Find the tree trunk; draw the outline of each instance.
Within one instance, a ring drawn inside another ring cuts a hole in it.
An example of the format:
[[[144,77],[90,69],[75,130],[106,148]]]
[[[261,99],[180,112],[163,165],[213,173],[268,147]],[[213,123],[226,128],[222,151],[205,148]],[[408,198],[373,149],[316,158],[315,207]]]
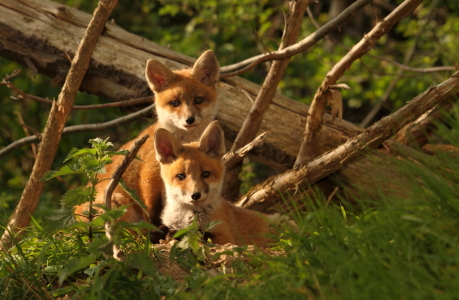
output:
[[[106,22],[109,16],[117,4],[118,0],[101,0],[97,8],[94,13],[94,17],[89,19],[87,29],[85,28],[82,33],[82,38],[78,40],[76,54],[74,58],[57,101],[53,103],[36,159],[29,179],[25,187],[20,201],[13,215],[9,221],[7,228],[1,239],[0,246],[0,250],[5,251],[9,248],[15,235],[18,234],[29,225],[31,214],[33,214],[38,203],[38,200],[44,185],[42,179],[46,172],[50,170],[53,160],[58,148],[63,129],[71,111],[74,100],[89,64],[91,57],[93,51]]]

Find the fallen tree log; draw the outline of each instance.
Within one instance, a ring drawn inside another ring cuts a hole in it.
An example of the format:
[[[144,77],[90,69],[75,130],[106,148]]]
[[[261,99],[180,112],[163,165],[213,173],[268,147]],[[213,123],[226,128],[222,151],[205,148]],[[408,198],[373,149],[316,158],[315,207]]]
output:
[[[281,202],[283,195],[287,196],[291,193],[296,193],[306,189],[319,180],[337,171],[350,162],[363,155],[368,151],[377,147],[384,141],[394,135],[407,124],[415,120],[427,111],[451,98],[456,98],[459,94],[459,72],[456,72],[451,78],[440,84],[425,91],[399,110],[374,124],[367,129],[361,134],[349,140],[335,149],[323,154],[309,162],[300,165],[282,174],[272,177],[261,184],[255,187],[250,191],[238,202],[238,206],[259,210],[264,210],[268,207],[272,207],[277,202]],[[362,174],[362,176],[368,176],[368,174]],[[395,178],[390,178],[392,182]]]
[[[62,84],[70,66],[69,57],[74,55],[78,42],[82,37],[91,15],[63,5],[46,0],[3,0],[0,4],[0,56],[20,63],[36,71],[52,78],[54,83]],[[179,69],[192,65],[195,59],[158,45],[126,31],[112,23],[108,23],[93,54],[89,68],[81,86],[81,90],[100,96],[109,101],[124,101],[134,98],[152,96],[144,77],[144,70],[147,59],[154,58],[173,68]],[[299,149],[309,107],[277,93],[264,116],[258,134],[268,131],[263,148],[254,158],[280,171],[286,171],[292,167]],[[260,86],[238,77],[230,77],[218,83],[220,109],[217,117],[223,125],[226,137],[230,142],[234,140],[252,106],[250,97],[258,94]],[[361,187],[375,191],[374,186],[385,191],[396,191],[391,184],[384,182],[376,183],[371,174],[395,178],[399,175],[384,163],[387,155],[382,152],[377,152],[375,160],[367,156],[357,158],[333,176],[345,186],[351,195]],[[335,148],[363,131],[346,120],[332,122],[332,115],[326,114],[323,119],[318,146],[318,154],[322,154]]]
[[[22,1],[6,0],[0,3],[0,55],[18,62],[52,78],[54,83],[60,84],[67,73],[69,65],[68,55],[72,57],[90,19],[91,15],[48,0],[26,0]],[[195,59],[158,45],[126,31],[112,23],[108,23],[93,54],[90,66],[81,86],[81,90],[100,96],[110,101],[120,101],[149,96],[151,92],[146,83],[144,75],[145,64],[148,59],[154,58],[173,68],[180,69],[192,65]],[[299,147],[302,131],[297,129],[304,128],[308,106],[277,94],[265,116],[258,134],[265,131],[270,132],[260,155],[263,162],[278,170],[286,170],[292,165]],[[246,94],[254,96],[258,94],[259,86],[241,78],[234,77],[218,83],[220,106],[218,118],[224,125],[226,137],[233,141],[253,104]],[[331,116],[327,115],[325,119],[327,123],[323,131],[320,147],[320,153],[333,149],[361,131],[350,122],[331,123]],[[286,129],[291,132],[285,134]],[[283,124],[288,127],[278,125]]]

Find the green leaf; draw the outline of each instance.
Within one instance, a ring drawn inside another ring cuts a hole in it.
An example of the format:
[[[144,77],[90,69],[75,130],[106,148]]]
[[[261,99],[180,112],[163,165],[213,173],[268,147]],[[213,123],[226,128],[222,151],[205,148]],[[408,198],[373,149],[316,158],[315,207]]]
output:
[[[95,256],[91,255],[87,255],[89,256],[84,256],[78,259],[72,260],[65,265],[59,277],[59,286],[61,286],[65,279],[70,275],[81,269],[85,268],[90,265],[95,261]]]
[[[85,172],[90,174],[90,176],[93,174],[101,174],[105,173],[105,166],[113,161],[109,158],[104,158],[100,160],[93,156],[86,155],[81,157],[80,157],[78,161],[79,164]]]
[[[108,142],[108,138],[104,140],[103,140],[100,138],[96,138],[94,139],[90,139],[89,142],[95,150],[96,148],[98,152],[105,152],[109,147],[113,147],[113,144],[110,142]]]
[[[49,237],[53,234],[58,231],[66,228],[70,226],[76,222],[73,212],[73,208],[63,207],[61,209],[55,210],[48,215],[42,225],[43,229],[43,235],[45,238]]]
[[[75,174],[80,174],[84,173],[79,169],[77,165],[70,166],[66,165],[57,171],[50,171],[45,174],[41,180],[43,180],[47,181],[58,176],[70,175]]]
[[[206,224],[204,228],[204,232],[205,232],[211,229],[217,225],[223,222],[219,221],[210,221],[210,222]]]
[[[183,236],[189,232],[191,230],[190,227],[186,227],[188,228],[184,228],[179,230],[175,233],[173,237],[174,239],[179,238]]]
[[[73,158],[77,156],[85,154],[88,155],[95,156],[97,152],[96,149],[90,149],[86,148],[82,149],[73,148],[67,156],[64,161],[64,163]]]
[[[136,204],[140,206],[147,216],[149,217],[149,214],[147,210],[147,206],[145,204],[140,198],[135,190],[128,187],[122,179],[119,182],[119,184],[128,195],[133,199]]]
[[[184,237],[176,244],[178,248],[185,250],[186,249],[190,248],[190,240],[189,236],[186,236]]]
[[[158,228],[152,224],[144,221],[143,220],[137,223],[122,222],[118,222],[117,225],[119,225],[123,228],[129,228],[133,229],[137,228],[153,230],[157,230]]]
[[[62,197],[61,202],[62,207],[71,208],[77,205],[79,205],[87,202],[90,201],[91,191],[91,187],[79,187],[77,188],[72,190],[68,190],[66,194]]]
[[[111,222],[116,220],[123,216],[126,212],[128,207],[133,204],[128,204],[130,205],[126,205],[119,207],[113,208],[110,210],[106,211],[102,214],[98,216],[95,220],[93,220],[91,224],[94,226],[102,226],[107,222]]]

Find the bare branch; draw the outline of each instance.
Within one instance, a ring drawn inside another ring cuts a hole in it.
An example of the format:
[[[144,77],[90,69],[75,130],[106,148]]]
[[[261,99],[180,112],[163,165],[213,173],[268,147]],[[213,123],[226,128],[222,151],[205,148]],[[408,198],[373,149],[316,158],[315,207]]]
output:
[[[66,135],[78,132],[102,131],[119,125],[133,121],[151,114],[156,104],[153,104],[137,112],[115,119],[104,123],[92,124],[77,125],[65,127],[62,134]],[[12,143],[6,147],[0,150],[0,157],[6,155],[15,149],[19,148],[25,145],[40,142],[39,137],[35,136],[31,136],[29,137],[23,138]]]
[[[235,64],[220,68],[221,72],[220,79],[237,76],[250,70],[257,65],[268,60],[280,60],[289,58],[308,49],[323,38],[332,31],[339,27],[352,17],[354,14],[366,5],[372,1],[370,0],[358,0],[351,5],[338,16],[301,41],[295,44],[280,50],[269,53],[256,56]]]
[[[361,124],[361,127],[365,128],[372,121],[375,116],[380,110],[385,102],[388,100],[390,95],[395,88],[397,83],[404,74],[404,68],[400,68],[395,77],[391,81],[389,85],[382,96],[370,112],[364,119]],[[424,18],[428,21],[424,22],[416,36],[414,37],[413,42],[408,50],[405,54],[403,62],[403,66],[409,64],[413,57],[417,46],[422,34],[424,33],[424,29],[429,20],[433,13],[434,9],[438,2],[438,0],[432,2],[429,8],[429,14]]]
[[[104,204],[109,211],[111,208],[111,203],[112,195],[122,176],[125,171],[137,154],[140,148],[146,141],[149,137],[148,133],[140,139],[136,141],[128,154],[124,158],[122,162],[113,174],[110,181],[107,186],[104,192]],[[106,234],[109,241],[112,245],[113,253],[113,257],[118,260],[124,260],[124,255],[118,244],[113,239],[114,234],[112,228],[112,224],[109,222],[105,222],[105,228]]]
[[[414,121],[408,124],[400,130],[394,138],[394,140],[403,145],[410,147],[417,147],[422,148],[428,141],[430,136],[436,131],[438,127],[438,123],[442,122],[445,118],[445,114],[450,110],[456,100],[452,99],[452,101],[445,102],[435,107],[422,115]]]
[[[227,200],[231,202],[235,202],[239,194],[240,182],[239,175],[241,171],[242,161],[248,154],[253,153],[257,151],[259,152],[262,150],[263,142],[266,132],[261,134],[248,144],[234,152],[228,152],[223,158],[225,165],[225,176],[224,185],[221,193],[223,197]]]
[[[326,95],[329,90],[329,86],[334,84],[351,65],[354,61],[361,57],[372,48],[379,38],[389,31],[392,26],[411,12],[423,0],[406,0],[383,20],[379,23],[356,45],[329,71],[325,79],[317,91],[315,95],[309,110],[309,115],[306,123],[305,132],[298,156],[294,165],[296,166],[311,159],[316,156],[319,133],[322,126],[322,119],[325,112],[326,100]]]
[[[101,0],[85,33],[74,58],[57,102],[53,104],[46,126],[44,134],[32,172],[24,190],[20,201],[13,214],[1,239],[0,248],[5,252],[11,245],[13,237],[17,237],[21,233],[23,228],[27,227],[38,203],[38,199],[44,186],[44,182],[40,181],[45,173],[49,170],[57,150],[65,123],[70,113],[73,102],[88,67],[92,53],[108,18],[117,3],[117,0]]]
[[[305,189],[319,180],[333,173],[365,152],[380,145],[383,141],[395,134],[398,130],[438,104],[440,104],[452,97],[456,99],[459,95],[459,72],[456,72],[451,78],[436,86],[429,89],[412,100],[398,111],[374,124],[361,134],[349,140],[335,149],[325,153],[309,162],[300,165],[282,174],[270,178],[263,183],[255,187],[250,191],[238,202],[238,206],[257,210],[257,204],[262,203],[265,208],[282,200],[282,195],[287,195],[302,189]]]
[[[422,73],[442,72],[445,71],[456,71],[457,69],[452,66],[442,66],[426,68],[416,68],[410,67],[405,64],[400,63],[392,59],[386,57],[369,54],[366,56],[377,59],[386,61],[406,71]],[[314,26],[319,30],[320,26],[315,19],[311,11],[308,6],[307,13],[310,19]],[[338,42],[327,35],[325,38],[330,40],[333,44],[338,46],[349,51],[351,49]],[[433,8],[437,3],[432,3],[429,9],[429,16],[434,11]],[[379,1],[379,5],[383,3],[393,6],[381,0]],[[422,33],[423,31],[421,30],[418,32]]]
[[[282,78],[289,63],[288,59],[274,61],[271,65],[270,69],[261,89],[252,105],[251,109],[244,122],[232,146],[231,151],[235,151],[250,142],[256,135],[260,127],[264,114],[271,103],[277,88],[279,82]],[[280,47],[281,50],[290,45],[295,43],[301,30],[302,21],[306,8],[308,4],[308,0],[300,0],[290,2],[290,11],[289,15],[286,19],[286,24]],[[242,162],[227,168],[225,189],[224,193],[227,199],[236,199],[239,195],[239,188],[241,183],[239,176],[242,166]]]
[[[150,96],[148,97],[144,97],[125,101],[108,103],[104,104],[94,105],[83,105],[85,106],[77,105],[73,105],[71,110],[85,110],[105,108],[111,107],[128,106],[151,102],[154,101],[154,96]],[[25,93],[25,92],[15,86],[13,83],[9,82],[10,79],[20,74],[21,69],[16,69],[11,75],[7,75],[0,83],[0,85],[5,85],[9,88],[17,92],[21,96],[17,97],[10,96],[15,100],[26,99],[30,99],[45,103],[51,105],[55,102],[48,99]]]
[[[226,153],[223,157],[223,160],[225,164],[225,168],[230,168],[239,161],[243,160],[249,153],[260,150],[263,144],[263,141],[267,133],[266,131],[255,138],[254,140],[243,147],[234,152],[230,152]]]
[[[230,151],[235,151],[245,145],[253,139],[260,126],[264,113],[270,105],[278,84],[284,74],[289,62],[289,59],[285,59],[280,61],[274,61],[260,91],[257,96],[247,117],[245,120],[233,145]],[[291,2],[291,11],[286,22],[287,23],[280,48],[283,49],[294,43],[298,37],[301,29],[301,23],[308,1],[304,0],[300,1]]]

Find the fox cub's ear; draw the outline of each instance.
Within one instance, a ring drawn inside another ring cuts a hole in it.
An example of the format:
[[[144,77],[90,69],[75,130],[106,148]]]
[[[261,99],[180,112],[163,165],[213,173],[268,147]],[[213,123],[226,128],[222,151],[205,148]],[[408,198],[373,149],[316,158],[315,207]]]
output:
[[[207,155],[214,158],[218,157],[222,157],[226,152],[225,145],[224,133],[222,127],[218,121],[214,121],[210,123],[202,135],[199,142],[199,149]]]
[[[155,137],[154,141],[156,153],[156,157],[159,162],[163,164],[167,164],[171,163],[176,160],[182,151],[182,145],[170,132],[162,128],[158,128],[155,133]]]
[[[154,59],[149,59],[147,63],[145,71],[145,75],[148,82],[150,88],[155,92],[160,92],[167,88],[175,79],[175,74],[166,66],[160,62]]]
[[[213,51],[212,50],[208,50],[201,55],[197,60],[194,65],[192,70],[192,74],[193,78],[209,86],[213,86],[219,78],[220,72],[220,68],[219,63]]]

